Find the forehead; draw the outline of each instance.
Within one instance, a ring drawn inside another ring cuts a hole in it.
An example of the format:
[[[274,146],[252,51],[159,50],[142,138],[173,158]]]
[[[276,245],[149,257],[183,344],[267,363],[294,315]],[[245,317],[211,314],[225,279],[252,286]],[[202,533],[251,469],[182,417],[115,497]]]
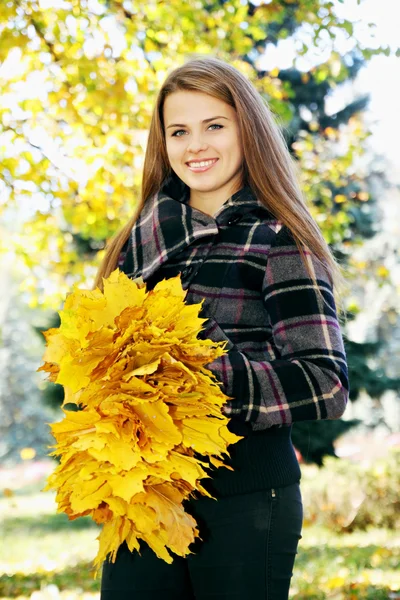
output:
[[[171,94],[165,99],[163,112],[165,127],[174,122],[185,123],[195,123],[214,116],[225,116],[232,119],[235,114],[235,110],[230,105],[219,99],[203,93],[188,91],[179,91]]]

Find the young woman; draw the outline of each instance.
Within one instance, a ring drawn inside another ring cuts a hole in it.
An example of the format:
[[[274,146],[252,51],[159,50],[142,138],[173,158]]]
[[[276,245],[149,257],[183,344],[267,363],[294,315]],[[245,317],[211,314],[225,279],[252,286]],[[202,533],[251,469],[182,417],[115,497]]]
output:
[[[287,600],[302,523],[302,504],[299,486],[300,470],[291,441],[291,424],[295,421],[338,418],[344,413],[349,391],[346,360],[334,296],[343,277],[301,195],[290,154],[266,104],[251,83],[233,67],[215,58],[193,59],[171,72],[160,90],[151,123],[143,173],[142,197],[135,215],[110,244],[96,284],[119,265],[132,279],[141,276],[151,290],[159,280],[180,274],[188,303],[204,301],[202,316],[209,318],[202,334],[216,341],[228,340],[227,353],[208,366],[230,399],[224,410],[230,418],[230,429],[245,438],[230,448],[233,471],[218,469],[207,484],[217,501],[202,497],[192,500],[187,508],[199,521],[201,539],[187,558],[176,557],[171,565],[163,562],[143,543],[141,554],[131,554],[125,545],[121,546],[115,564],[104,562],[101,589],[101,600]]]

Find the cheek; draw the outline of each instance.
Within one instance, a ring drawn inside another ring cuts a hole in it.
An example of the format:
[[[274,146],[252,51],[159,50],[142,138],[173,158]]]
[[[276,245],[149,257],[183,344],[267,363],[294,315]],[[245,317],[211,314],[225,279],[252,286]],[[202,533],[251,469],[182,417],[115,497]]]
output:
[[[232,160],[238,161],[242,159],[243,152],[240,143],[240,141],[236,135],[232,135],[225,138],[223,142],[223,146],[221,146],[221,150],[222,150],[231,157]]]
[[[176,144],[167,142],[166,147],[167,152],[170,163],[173,163],[179,160],[182,155],[182,149]]]

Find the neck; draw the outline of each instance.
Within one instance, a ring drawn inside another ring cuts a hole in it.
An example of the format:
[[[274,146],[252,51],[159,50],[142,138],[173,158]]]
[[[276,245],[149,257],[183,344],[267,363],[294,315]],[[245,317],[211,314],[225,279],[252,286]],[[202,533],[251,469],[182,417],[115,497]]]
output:
[[[233,185],[227,185],[222,188],[215,191],[210,191],[204,192],[197,190],[190,189],[190,195],[188,203],[192,208],[195,208],[210,216],[214,216],[224,203],[234,194],[242,188],[242,184],[237,182]]]

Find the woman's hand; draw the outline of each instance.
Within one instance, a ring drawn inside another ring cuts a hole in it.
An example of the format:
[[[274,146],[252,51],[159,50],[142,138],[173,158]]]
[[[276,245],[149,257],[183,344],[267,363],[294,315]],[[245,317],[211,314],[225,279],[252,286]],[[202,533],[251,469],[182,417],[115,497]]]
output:
[[[229,401],[223,405],[222,408],[222,412],[225,416],[229,417],[232,413],[232,409],[230,401]]]

